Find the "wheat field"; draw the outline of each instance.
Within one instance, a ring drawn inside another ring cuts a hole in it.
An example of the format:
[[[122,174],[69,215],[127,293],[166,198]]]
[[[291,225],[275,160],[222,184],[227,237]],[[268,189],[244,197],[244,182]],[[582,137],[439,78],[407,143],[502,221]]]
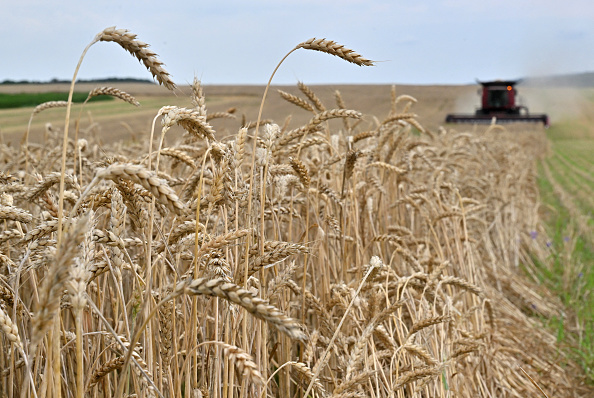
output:
[[[233,117],[233,112],[209,112],[201,81],[193,81],[189,108],[162,104],[143,140],[100,143],[82,128],[69,131],[70,122],[83,123],[69,104],[39,105],[31,116],[31,121],[55,105],[66,114],[65,128],[48,124],[41,144],[24,138],[21,145],[2,145],[0,263],[0,397],[9,397],[513,397],[592,397],[578,366],[561,352],[552,333],[539,326],[538,317],[552,317],[564,310],[554,295],[527,277],[548,254],[530,234],[543,232],[535,163],[550,150],[541,130],[514,132],[495,125],[468,132],[426,128],[414,113],[417,100],[410,95],[385,92],[387,113],[370,115],[349,108],[338,92],[332,102],[324,102],[305,83],[298,83],[298,94],[279,93],[308,122],[290,129],[286,120],[265,120],[266,101],[256,122],[243,120],[233,134],[222,134],[213,127],[213,119]],[[127,30],[108,28],[97,36],[83,54],[97,41],[113,41],[138,58],[164,87],[176,87],[154,52]],[[291,50],[318,50],[364,67],[373,62],[332,41],[311,39]],[[111,95],[135,105],[134,95],[112,86],[92,91],[90,95]],[[165,140],[173,128],[181,128],[184,134]]]

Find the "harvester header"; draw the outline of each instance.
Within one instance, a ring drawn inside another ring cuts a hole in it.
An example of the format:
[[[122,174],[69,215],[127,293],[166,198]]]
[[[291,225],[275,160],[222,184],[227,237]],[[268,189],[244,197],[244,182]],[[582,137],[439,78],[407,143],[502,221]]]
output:
[[[481,108],[477,109],[474,115],[470,114],[449,114],[446,118],[446,123],[468,123],[477,124],[504,123],[530,122],[535,123],[543,123],[545,127],[549,127],[549,117],[545,114],[530,114],[527,107],[518,105],[516,100],[517,92],[514,86],[520,81],[512,80],[503,81],[497,79],[496,81],[478,82],[482,86],[481,95]]]

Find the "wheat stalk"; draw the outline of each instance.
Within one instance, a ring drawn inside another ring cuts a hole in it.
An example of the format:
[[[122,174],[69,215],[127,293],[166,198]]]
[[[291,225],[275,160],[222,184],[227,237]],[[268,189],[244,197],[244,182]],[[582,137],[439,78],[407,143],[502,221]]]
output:
[[[70,279],[70,273],[73,259],[79,250],[78,246],[82,241],[88,222],[88,218],[84,217],[78,220],[70,227],[71,229],[67,234],[67,239],[65,244],[58,249],[55,259],[52,263],[40,288],[38,309],[36,311],[36,315],[33,321],[35,334],[31,338],[33,346],[37,345],[43,337],[51,325],[51,323],[58,314],[62,293]]]

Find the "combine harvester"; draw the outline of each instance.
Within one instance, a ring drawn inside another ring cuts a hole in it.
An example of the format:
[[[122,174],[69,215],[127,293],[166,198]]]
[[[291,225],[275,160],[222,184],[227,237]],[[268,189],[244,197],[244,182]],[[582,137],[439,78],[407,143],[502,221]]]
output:
[[[545,114],[530,114],[525,106],[516,105],[516,91],[515,86],[519,81],[497,81],[477,82],[482,85],[482,108],[476,110],[475,115],[465,114],[448,114],[446,118],[446,123],[465,123],[478,124],[530,122],[531,123],[543,123],[545,127],[549,127],[549,117]]]

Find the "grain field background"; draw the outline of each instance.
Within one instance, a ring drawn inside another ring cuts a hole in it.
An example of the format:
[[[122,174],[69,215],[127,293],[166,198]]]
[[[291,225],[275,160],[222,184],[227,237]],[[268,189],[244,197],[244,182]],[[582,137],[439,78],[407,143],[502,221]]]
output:
[[[586,149],[592,147],[589,90],[526,89],[526,94],[551,111],[554,126],[548,132],[538,126],[442,126],[446,112],[464,111],[477,88],[469,86],[309,86],[301,81],[290,87],[271,86],[258,122],[265,86],[204,86],[198,80],[177,88],[154,53],[128,31],[105,29],[95,40],[112,41],[134,54],[164,86],[131,84],[94,91],[96,86],[76,85],[75,90],[118,97],[113,101],[82,104],[46,104],[36,108],[1,110],[0,241],[0,397],[83,397],[592,397],[591,267],[592,229],[592,162]],[[333,42],[305,41],[295,49],[321,51],[359,65],[368,65],[363,57]],[[579,102],[572,114],[559,112],[568,92]],[[26,86],[26,90],[68,91],[69,87]],[[2,90],[22,90],[17,86],[3,86]]]

